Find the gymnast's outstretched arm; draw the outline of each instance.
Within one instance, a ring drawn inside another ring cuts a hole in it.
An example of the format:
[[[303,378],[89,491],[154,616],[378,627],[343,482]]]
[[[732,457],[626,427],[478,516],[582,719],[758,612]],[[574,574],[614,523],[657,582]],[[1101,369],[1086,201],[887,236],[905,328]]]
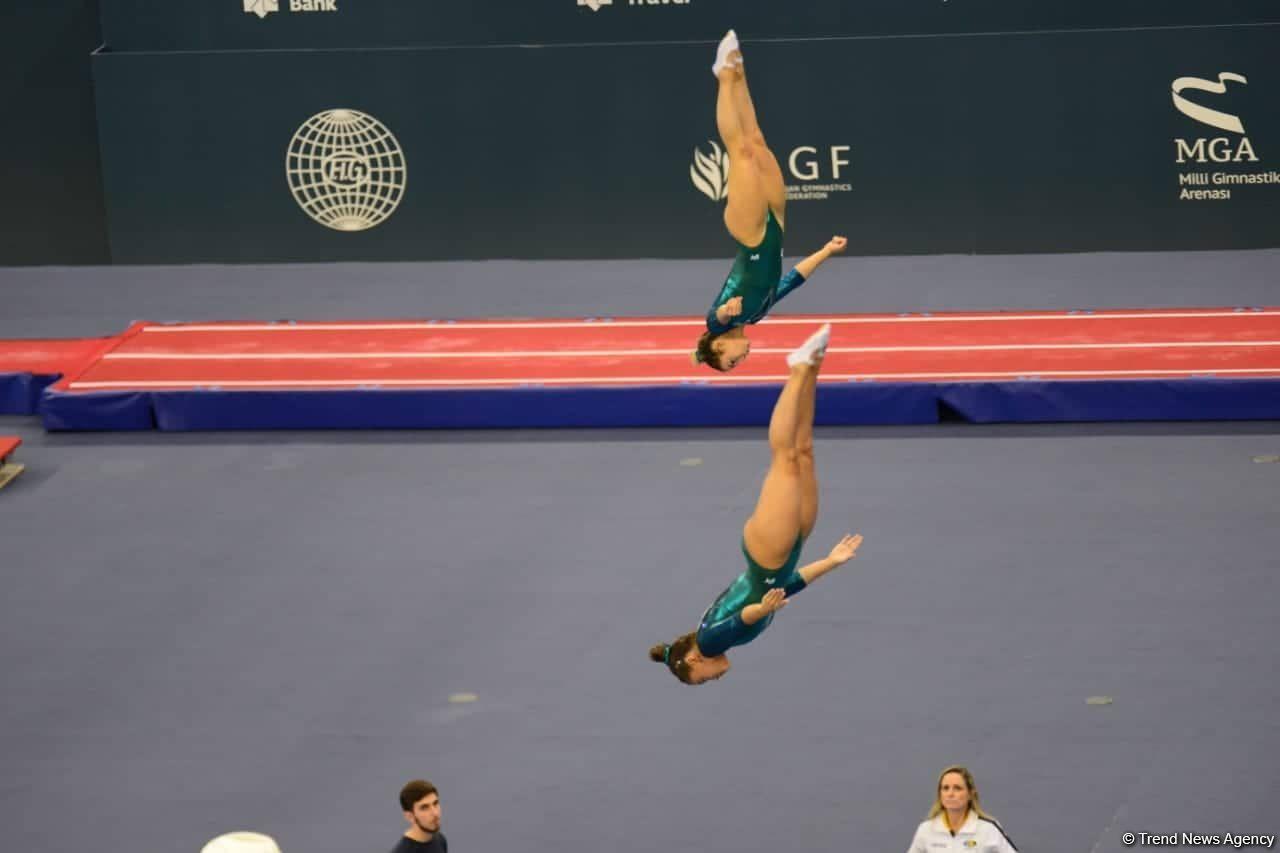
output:
[[[827,557],[804,566],[799,569],[797,573],[803,580],[806,586],[832,570],[853,558],[863,539],[861,534],[844,536]]]
[[[799,263],[788,273],[784,275],[779,285],[777,298],[779,302],[806,281],[816,271],[818,267],[834,254],[842,253],[847,245],[847,238],[840,236],[835,236],[820,250],[807,257]]]

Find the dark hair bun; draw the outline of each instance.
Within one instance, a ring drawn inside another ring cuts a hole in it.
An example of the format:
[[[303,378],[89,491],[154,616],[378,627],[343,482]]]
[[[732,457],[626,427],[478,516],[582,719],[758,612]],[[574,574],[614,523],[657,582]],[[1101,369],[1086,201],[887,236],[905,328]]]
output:
[[[666,651],[667,648],[666,644],[657,644],[650,648],[649,652],[650,660],[661,663],[665,663]]]

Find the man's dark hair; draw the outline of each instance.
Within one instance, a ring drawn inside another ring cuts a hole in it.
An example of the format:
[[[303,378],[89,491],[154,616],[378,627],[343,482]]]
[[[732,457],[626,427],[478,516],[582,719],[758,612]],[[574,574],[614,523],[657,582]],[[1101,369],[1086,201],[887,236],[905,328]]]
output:
[[[431,794],[438,794],[437,788],[428,781],[419,779],[408,782],[401,790],[399,796],[399,802],[404,812],[412,812],[415,804]]]

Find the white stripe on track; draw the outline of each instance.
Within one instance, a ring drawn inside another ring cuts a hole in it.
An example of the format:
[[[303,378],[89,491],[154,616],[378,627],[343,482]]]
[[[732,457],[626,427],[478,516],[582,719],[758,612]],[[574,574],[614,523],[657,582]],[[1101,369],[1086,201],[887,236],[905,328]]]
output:
[[[570,350],[425,352],[241,353],[183,353],[179,354],[149,353],[108,353],[101,360],[130,361],[172,361],[305,360],[428,359],[655,356],[688,356],[688,349],[622,349],[618,350]],[[1280,341],[1176,341],[1172,342],[1129,343],[967,345],[856,347],[828,347],[827,354],[1003,351],[1195,348],[1218,347],[1280,347]],[[753,348],[752,352],[761,355],[784,354],[792,350],[785,348]]]
[[[389,387],[447,387],[480,386],[646,384],[737,384],[767,382],[783,383],[787,376],[780,374],[774,376],[703,378],[683,376],[498,378],[477,379],[287,380],[228,380],[94,381],[77,381],[69,384],[71,389],[83,389],[216,388],[222,389],[271,387],[282,389],[317,387],[382,388]],[[1080,378],[1119,376],[1156,378],[1162,376],[1236,376],[1269,374],[1280,377],[1280,367],[1267,368],[1056,371],[835,374],[822,375],[821,380],[887,380],[898,379],[921,380],[927,379]]]

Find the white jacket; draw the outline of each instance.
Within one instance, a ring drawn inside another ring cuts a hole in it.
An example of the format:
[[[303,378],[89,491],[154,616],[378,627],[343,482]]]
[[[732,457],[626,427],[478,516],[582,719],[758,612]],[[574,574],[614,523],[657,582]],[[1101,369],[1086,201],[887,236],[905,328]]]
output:
[[[988,853],[1017,853],[1017,849],[1004,833],[1002,827],[993,820],[978,817],[970,811],[963,826],[953,835],[947,827],[943,815],[925,821],[920,824],[911,843],[908,853]]]

